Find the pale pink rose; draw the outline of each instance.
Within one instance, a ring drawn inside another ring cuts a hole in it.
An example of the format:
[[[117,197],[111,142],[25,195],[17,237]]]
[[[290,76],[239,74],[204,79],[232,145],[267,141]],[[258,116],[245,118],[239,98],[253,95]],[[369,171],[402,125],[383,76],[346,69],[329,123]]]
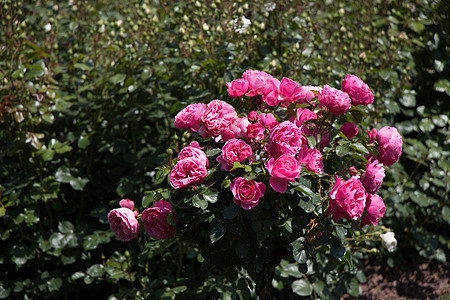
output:
[[[272,128],[279,124],[276,120],[276,118],[273,114],[269,113],[261,113],[258,118],[259,119],[258,123],[259,123],[270,130],[272,130]]]
[[[363,185],[368,193],[373,194],[377,192],[381,186],[383,179],[385,176],[385,171],[383,167],[378,163],[378,159],[374,161],[366,164],[366,169],[365,173],[363,173],[361,177],[361,181]]]
[[[172,208],[170,203],[164,200],[160,200],[155,203],[153,207],[145,209],[142,213],[141,218],[145,231],[152,237],[158,239],[166,239],[174,236],[176,232],[176,227],[167,223],[167,219],[169,214],[173,212]],[[175,221],[175,214],[172,219]]]
[[[108,219],[111,229],[118,239],[122,241],[130,241],[137,237],[139,232],[139,223],[134,212],[130,209],[126,207],[123,207],[111,210],[108,214]]]
[[[350,97],[352,101],[353,105],[367,105],[373,103],[374,98],[372,93],[368,85],[364,83],[361,79],[354,75],[348,74],[343,81],[341,86],[341,90],[347,93]]]
[[[206,108],[206,105],[202,103],[194,103],[196,104],[191,104],[186,107],[178,113],[175,117],[174,126],[181,129],[190,129],[196,132],[200,127],[202,121],[201,119]]]
[[[283,154],[276,159],[272,158],[265,162],[265,166],[271,176],[269,181],[272,188],[276,191],[281,193],[285,193],[287,188],[287,182],[292,182],[299,178],[301,169],[301,165],[293,155],[287,154]]]
[[[244,79],[237,79],[230,82],[228,82],[226,83],[227,87],[227,91],[230,97],[238,97],[242,96],[246,93],[247,93],[249,87],[249,83]]]
[[[247,137],[256,141],[259,141],[263,139],[264,138],[264,134],[265,128],[264,126],[258,123],[254,123],[256,124],[249,124],[247,128]]]
[[[198,142],[193,142],[188,146],[183,148],[180,152],[178,156],[179,161],[180,160],[188,158],[194,158],[198,160],[207,167],[209,166],[209,162],[207,157],[205,153],[201,150],[198,144]]]
[[[301,134],[301,129],[291,122],[287,121],[284,121],[273,128],[270,133],[269,142],[267,149],[268,154],[273,157],[276,158],[283,154],[296,155],[303,143],[307,142],[306,138]]]
[[[134,202],[128,199],[121,199],[123,200],[119,201],[119,205],[124,208],[129,208],[127,209],[133,210],[134,208]]]
[[[327,85],[324,85],[323,89],[319,92],[318,99],[323,106],[327,107],[330,112],[337,115],[345,113],[347,111],[351,108],[351,100],[347,93],[341,91],[331,87]]]
[[[281,94],[284,101],[288,103],[294,103],[298,101],[300,99],[302,90],[300,85],[294,81],[288,78],[284,77],[284,79],[283,77],[279,86],[279,94]]]
[[[386,166],[390,166],[397,162],[402,152],[402,136],[398,133],[397,129],[393,127],[386,126],[377,131],[377,139],[379,143],[379,147],[378,151],[379,151],[378,161]]]
[[[322,89],[322,87],[314,86],[302,86],[301,88],[299,100],[299,103],[307,103],[312,104],[311,101],[313,99],[318,96],[317,95],[317,94],[313,92],[320,92]]]
[[[324,166],[321,152],[315,148],[310,148],[307,146],[302,146],[300,151],[298,153],[297,158],[298,160],[308,171],[313,172],[317,174],[322,174]]]
[[[245,141],[238,139],[229,139],[225,144],[222,149],[222,154],[215,159],[221,164],[224,170],[229,171],[233,166],[234,162],[241,162],[247,158],[251,158],[253,154],[252,148]]]
[[[362,184],[357,177],[353,177],[346,181],[342,181],[340,177],[336,177],[336,182],[333,187],[330,193],[330,197],[331,197],[328,209],[326,214],[333,215],[333,220],[337,221],[344,218],[356,220],[358,218],[362,215],[364,210],[366,198],[365,190]]]
[[[292,122],[299,127],[301,127],[304,123],[305,122],[313,119],[317,119],[317,114],[310,110],[305,108],[298,108],[296,112],[296,117],[292,117],[291,119],[291,123]]]
[[[205,110],[201,119],[202,125],[199,130],[199,134],[203,137],[214,137],[219,136],[222,132],[224,130],[234,123],[237,117],[237,114],[233,106],[221,100],[216,99],[208,103],[206,110]]]
[[[367,195],[366,206],[366,211],[364,215],[361,220],[361,227],[371,224],[372,225],[377,225],[379,220],[379,218],[383,217],[383,216],[385,212],[385,205],[381,197],[375,194],[369,194]]]
[[[250,69],[243,73],[243,79],[247,81],[249,85],[249,89],[245,96],[253,97],[259,95],[263,95],[269,93],[273,89],[272,85],[272,81],[273,77],[269,74],[262,71],[252,70]]]
[[[201,161],[197,159],[192,157],[188,157],[178,161],[172,170],[169,175],[169,180],[174,189],[184,189],[197,184],[201,184],[206,179],[207,171],[206,165]]]
[[[263,197],[266,190],[266,187],[264,183],[258,182],[251,180],[247,181],[244,177],[237,177],[232,181],[230,185],[230,189],[233,194],[234,198],[234,203],[241,206],[243,209],[248,210],[258,205],[259,201],[259,198]]]
[[[247,115],[248,120],[253,121],[257,121],[258,119],[258,117],[259,115],[257,111],[250,111]]]
[[[350,139],[356,136],[358,132],[358,128],[357,127],[354,123],[350,122],[347,122],[343,124],[340,130],[348,139]]]

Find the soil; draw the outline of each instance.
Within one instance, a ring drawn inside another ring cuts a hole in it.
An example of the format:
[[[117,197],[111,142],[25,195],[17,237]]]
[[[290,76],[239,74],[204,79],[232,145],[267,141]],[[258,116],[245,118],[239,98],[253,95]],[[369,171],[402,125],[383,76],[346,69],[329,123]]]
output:
[[[361,300],[376,299],[399,299],[403,300],[408,299],[431,299],[450,300],[450,263],[438,263],[433,261],[417,265],[413,264],[397,269],[390,268],[386,265],[367,261],[365,273],[367,278],[367,282],[361,285],[362,296],[356,298],[345,295],[340,300],[349,299],[357,299]]]

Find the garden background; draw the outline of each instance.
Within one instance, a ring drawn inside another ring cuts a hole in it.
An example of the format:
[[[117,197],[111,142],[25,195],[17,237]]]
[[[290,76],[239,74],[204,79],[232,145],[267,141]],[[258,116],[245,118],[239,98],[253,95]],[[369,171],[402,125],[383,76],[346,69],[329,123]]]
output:
[[[403,153],[398,164],[389,168],[380,193],[386,204],[386,214],[379,224],[396,232],[398,251],[390,253],[374,242],[354,255],[352,264],[341,264],[335,269],[314,271],[342,275],[323,281],[306,272],[301,272],[293,259],[282,262],[273,281],[275,296],[335,298],[345,294],[358,297],[366,280],[364,262],[376,261],[395,269],[431,261],[445,265],[448,273],[450,208],[450,80],[449,55],[450,7],[448,1],[331,1],[251,1],[44,1],[2,0],[0,4],[0,240],[0,298],[79,299],[88,295],[99,298],[212,298],[237,299],[255,295],[243,280],[227,281],[220,270],[201,271],[202,256],[194,246],[181,250],[172,240],[160,241],[143,236],[129,244],[119,241],[109,229],[107,214],[123,198],[132,199],[139,208],[145,192],[167,183],[157,175],[156,168],[169,160],[168,149],[179,147],[183,134],[173,127],[173,116],[188,104],[216,99],[229,100],[225,83],[237,78],[248,68],[265,71],[278,78],[289,77],[304,85],[330,85],[338,88],[346,74],[356,74],[368,84],[375,97],[372,113],[363,123],[370,127],[395,126],[403,137]],[[291,284],[300,278],[307,284],[300,287]]]

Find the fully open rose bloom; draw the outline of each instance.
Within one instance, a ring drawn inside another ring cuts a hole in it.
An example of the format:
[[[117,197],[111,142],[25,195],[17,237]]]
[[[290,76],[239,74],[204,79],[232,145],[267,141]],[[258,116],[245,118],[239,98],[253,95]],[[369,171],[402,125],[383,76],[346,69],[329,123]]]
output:
[[[222,154],[217,157],[217,162],[221,163],[223,170],[229,171],[233,166],[234,162],[241,162],[247,158],[250,158],[253,154],[252,148],[245,141],[238,139],[229,139],[225,144],[222,149]]]
[[[199,145],[198,142],[194,141],[192,142],[191,142],[189,146],[186,147],[181,150],[178,156],[179,161],[180,160],[191,157],[197,159],[203,164],[207,167],[209,166],[209,162],[207,157],[205,153],[201,150]]]
[[[192,157],[188,157],[180,160],[176,163],[169,175],[169,180],[172,186],[176,189],[183,189],[196,184],[201,184],[206,179],[207,171],[206,165],[201,161],[197,159]]]
[[[292,80],[288,78],[284,77],[281,81],[279,88],[279,94],[281,94],[283,101],[287,102],[288,103],[292,103],[296,102],[300,99],[302,91],[301,87],[299,84]]]
[[[327,214],[332,215],[334,220],[337,221],[343,218],[351,219],[355,220],[361,216],[364,210],[366,199],[366,194],[363,186],[357,177],[353,177],[346,181],[340,180],[342,179],[336,176],[336,182],[332,189],[330,193],[330,197],[331,197]]]
[[[366,202],[366,211],[361,221],[361,225],[362,227],[366,225],[377,225],[380,218],[384,215],[385,211],[385,206],[383,201],[381,197],[375,194],[368,194]]]
[[[386,166],[390,166],[397,162],[402,152],[402,136],[398,133],[397,129],[393,127],[386,126],[377,131],[377,135],[376,139],[378,140],[379,144],[379,152],[378,161]]]
[[[155,203],[153,207],[145,209],[142,213],[141,218],[144,228],[147,233],[154,238],[159,239],[166,239],[171,237],[175,235],[176,231],[176,227],[167,223],[167,219],[168,215],[172,212],[172,208],[170,203],[164,200],[160,200]],[[175,215],[173,219],[175,221]]]
[[[375,160],[371,163],[367,163],[366,166],[366,170],[361,177],[361,181],[367,192],[373,194],[377,192],[381,186],[382,183],[385,176],[385,171],[383,167],[378,162],[378,160]]]
[[[265,162],[265,166],[271,176],[269,181],[272,188],[276,191],[281,193],[285,193],[287,188],[287,182],[292,182],[299,177],[301,169],[301,165],[293,155],[287,154],[283,154],[276,159],[272,158]]]
[[[302,146],[301,149],[298,154],[297,158],[300,163],[305,166],[305,167],[308,171],[313,172],[317,174],[322,174],[324,166],[321,152],[315,148],[310,148],[307,146]]]
[[[139,224],[134,211],[131,210],[134,208],[134,203],[127,199],[125,199],[120,201],[121,208],[113,209],[108,214],[108,219],[112,232],[117,236],[119,240],[124,241],[130,241],[138,236],[139,230]]]
[[[260,71],[250,69],[243,73],[243,79],[247,81],[249,85],[249,89],[245,96],[253,97],[259,95],[267,94],[273,89],[271,82],[273,77],[267,73]]]
[[[244,79],[237,79],[226,83],[228,89],[227,90],[228,93],[230,97],[239,97],[247,93],[249,85],[247,81]]]
[[[356,136],[359,130],[358,129],[354,123],[350,122],[347,122],[343,124],[340,130],[348,139],[350,139]]]
[[[327,107],[330,112],[337,115],[342,114],[349,110],[351,107],[351,100],[348,94],[346,93],[331,87],[325,84],[322,90],[323,91],[319,91],[318,98],[319,101],[323,106]]]
[[[347,93],[350,97],[352,101],[353,105],[367,105],[373,103],[374,98],[372,93],[370,89],[361,79],[354,75],[348,74],[343,81],[341,86],[341,90]]]
[[[206,105],[202,103],[194,103],[196,104],[191,104],[186,107],[178,113],[175,117],[174,126],[181,129],[190,129],[196,132],[200,127],[202,121],[201,119],[206,108]]]
[[[215,137],[220,135],[222,131],[232,125],[237,118],[237,114],[233,106],[221,100],[216,99],[208,103],[206,110],[205,110],[201,119],[202,125],[199,130],[199,134],[203,137]]]
[[[307,143],[306,137],[301,134],[301,130],[296,125],[289,121],[284,121],[273,128],[270,133],[269,142],[267,149],[268,154],[273,157],[276,158],[283,154],[288,154],[295,155],[303,144]]]
[[[244,177],[237,177],[232,181],[230,185],[230,189],[233,194],[235,204],[240,205],[243,209],[248,210],[258,205],[259,201],[259,198],[263,197],[266,190],[266,187],[264,183],[258,182],[251,180],[247,181]]]

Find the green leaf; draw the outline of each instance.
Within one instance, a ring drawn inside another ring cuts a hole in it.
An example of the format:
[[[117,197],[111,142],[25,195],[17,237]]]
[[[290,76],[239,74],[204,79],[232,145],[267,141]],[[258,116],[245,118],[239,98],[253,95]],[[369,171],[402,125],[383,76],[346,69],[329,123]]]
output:
[[[57,291],[61,288],[62,284],[62,282],[61,278],[51,278],[47,283],[48,290],[51,292],[53,291]]]
[[[422,32],[424,30],[424,26],[421,22],[417,21],[413,21],[408,24],[409,28],[418,33]]]
[[[297,280],[292,283],[291,287],[294,293],[300,296],[306,297],[311,295],[313,291],[313,288],[311,284],[307,280],[302,278]]]
[[[226,233],[226,229],[221,225],[219,224],[212,228],[211,232],[210,230],[210,235],[211,243],[213,244],[217,241],[221,239],[225,234]]]
[[[423,118],[419,123],[419,127],[421,131],[426,133],[427,132],[431,132],[434,128],[435,127],[431,120],[428,118]]]
[[[438,81],[434,83],[434,89],[439,92],[444,92],[448,95],[450,96],[450,81],[446,79],[439,79]]]
[[[86,149],[90,144],[91,143],[88,135],[83,132],[83,133],[79,138],[77,144],[80,149]]]
[[[117,73],[119,74],[116,74],[109,79],[111,83],[115,85],[119,83],[123,82],[126,77],[126,74],[121,73]]]
[[[234,219],[237,215],[239,211],[239,206],[237,206],[237,205],[233,203],[224,209],[223,213],[223,217],[226,219]]]
[[[71,181],[70,179],[70,184],[74,190],[77,190],[82,191],[87,183],[89,182],[89,179],[83,178],[76,177],[78,178],[73,177]]]
[[[348,154],[350,150],[348,146],[346,145],[340,145],[336,147],[336,155],[339,155],[337,156],[342,157]]]
[[[245,258],[246,257],[248,253],[248,249],[247,246],[239,241],[236,243],[235,250],[236,254],[241,258]]]
[[[218,201],[218,197],[219,193],[210,189],[208,189],[207,192],[206,192],[202,195],[205,200],[211,203],[216,203]]]
[[[197,208],[206,209],[208,206],[208,202],[202,198],[201,199],[199,195],[196,195],[192,197],[192,205]]]
[[[73,233],[74,229],[74,228],[73,224],[68,221],[61,221],[63,222],[59,222],[58,227],[59,231],[64,234],[68,234]]]
[[[101,264],[93,264],[86,272],[87,274],[93,277],[102,277],[105,273],[104,266]]]
[[[153,202],[156,192],[152,192],[146,195],[142,198],[142,205],[143,207],[147,207]]]

